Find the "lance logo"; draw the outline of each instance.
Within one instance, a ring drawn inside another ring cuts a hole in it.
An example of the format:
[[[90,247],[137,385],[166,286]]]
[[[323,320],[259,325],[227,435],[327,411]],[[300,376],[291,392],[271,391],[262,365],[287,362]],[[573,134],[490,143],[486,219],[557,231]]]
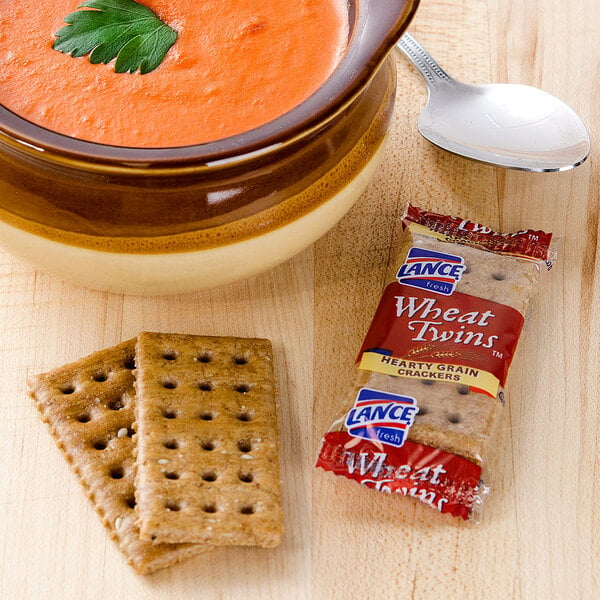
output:
[[[351,436],[398,447],[403,445],[410,427],[418,410],[416,400],[411,397],[403,396],[368,388],[361,388],[357,395],[354,406],[348,414],[346,418],[345,424]]]
[[[462,257],[416,247],[412,247],[409,251],[405,262],[400,268],[396,276],[398,283],[448,296],[452,294],[466,267]]]

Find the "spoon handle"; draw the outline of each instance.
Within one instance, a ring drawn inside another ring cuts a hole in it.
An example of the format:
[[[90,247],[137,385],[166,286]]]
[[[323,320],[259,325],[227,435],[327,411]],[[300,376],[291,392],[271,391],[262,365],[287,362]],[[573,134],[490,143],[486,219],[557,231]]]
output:
[[[418,41],[406,32],[397,43],[398,47],[408,58],[422,75],[427,85],[431,89],[437,89],[439,83],[444,82],[452,81],[452,79]]]

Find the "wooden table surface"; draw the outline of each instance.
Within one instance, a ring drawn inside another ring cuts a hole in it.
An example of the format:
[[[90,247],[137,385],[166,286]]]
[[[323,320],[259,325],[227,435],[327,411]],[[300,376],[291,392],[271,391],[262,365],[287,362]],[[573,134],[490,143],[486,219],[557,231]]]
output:
[[[270,272],[226,288],[177,297],[147,298],[109,294],[74,287],[0,252],[0,598],[29,599],[313,599],[588,599],[600,597],[600,466],[599,462],[600,280],[596,278],[600,171],[596,153],[577,169],[565,173],[535,174],[497,169],[452,156],[428,144],[416,131],[416,120],[427,94],[419,76],[402,57],[398,59],[399,93],[392,134],[385,161],[365,194],[342,222],[310,249]],[[179,331],[199,334],[265,336],[274,340],[281,404],[283,501],[286,514],[286,539],[278,549],[221,549],[148,577],[137,577],[111,542],[26,394],[25,378],[133,336],[141,330]],[[505,230],[534,226],[564,237],[557,262],[530,311],[508,382],[509,398],[496,451],[490,459],[492,490],[479,525],[468,524],[445,518],[411,500],[380,494],[313,468],[318,440],[336,413],[336,397],[347,383],[347,374],[378,300],[388,259],[400,238],[400,215],[407,202],[462,216]],[[594,141],[600,134],[600,13],[597,0],[549,0],[525,4],[514,0],[424,0],[410,30],[453,76],[470,83],[506,81],[535,85],[567,101],[585,120]]]

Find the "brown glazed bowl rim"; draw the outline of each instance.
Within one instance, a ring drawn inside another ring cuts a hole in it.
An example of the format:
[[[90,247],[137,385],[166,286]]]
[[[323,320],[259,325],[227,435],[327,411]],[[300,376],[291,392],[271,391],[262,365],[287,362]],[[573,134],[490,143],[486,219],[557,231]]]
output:
[[[147,168],[175,168],[179,166],[217,166],[263,155],[308,134],[329,121],[345,106],[360,94],[407,27],[414,16],[420,0],[389,0],[383,5],[372,6],[375,0],[348,0],[349,24],[349,42],[343,57],[334,71],[319,89],[305,101],[287,113],[259,127],[233,136],[202,144],[162,148],[144,148],[107,145],[66,136],[24,119],[0,104],[0,142],[6,139],[44,154],[96,165]]]

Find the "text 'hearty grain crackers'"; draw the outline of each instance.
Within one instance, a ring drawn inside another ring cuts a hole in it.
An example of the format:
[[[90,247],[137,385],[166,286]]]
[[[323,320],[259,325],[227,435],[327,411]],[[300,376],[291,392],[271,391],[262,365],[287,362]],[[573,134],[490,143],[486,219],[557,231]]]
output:
[[[198,545],[155,544],[140,540],[135,514],[133,421],[135,400],[133,382],[135,340],[129,340],[114,347],[97,352],[85,358],[40,375],[29,378],[30,393],[44,421],[48,424],[56,442],[80,480],[102,521],[130,564],[142,575],[171,565],[186,557],[201,553],[208,548]]]
[[[141,333],[136,348],[136,406],[137,454],[136,499],[142,538],[159,542],[202,542],[218,545],[256,545],[272,548],[281,542],[282,518],[278,445],[278,420],[271,343],[263,339]]]
[[[403,219],[404,233],[401,247],[375,315],[358,356],[353,385],[349,387],[338,418],[324,436],[316,465],[381,491],[414,497],[440,511],[467,519],[474,517],[488,488],[481,479],[489,444],[504,401],[504,387],[529,302],[542,271],[550,268],[555,253],[551,248],[552,234],[530,230],[504,235],[470,221],[432,213],[409,205]]]

